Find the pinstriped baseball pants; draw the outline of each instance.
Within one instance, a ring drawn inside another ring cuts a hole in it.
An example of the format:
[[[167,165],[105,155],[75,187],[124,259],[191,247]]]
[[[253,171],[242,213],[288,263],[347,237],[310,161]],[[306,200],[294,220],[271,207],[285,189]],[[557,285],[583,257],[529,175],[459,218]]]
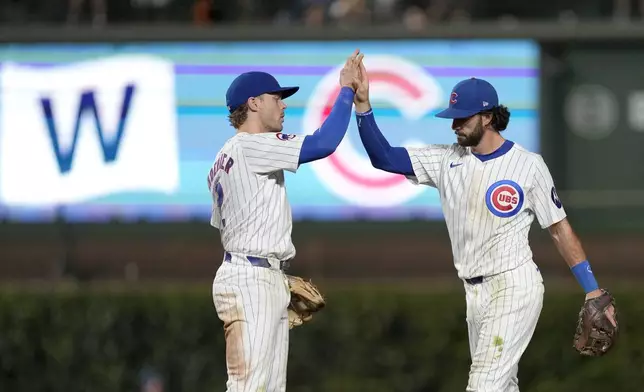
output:
[[[478,284],[465,283],[467,311],[467,322],[472,362],[466,392],[518,392],[518,364],[532,337],[543,305],[544,287],[542,277],[535,263],[531,260],[516,268],[497,275],[485,278],[483,282]]]
[[[218,316],[224,324],[226,347],[226,358],[228,378],[226,385],[226,392],[282,392],[286,390],[286,378],[289,338],[288,315],[287,309],[290,299],[290,293],[285,275],[278,269],[251,266],[243,257],[233,256],[231,262],[224,262],[218,269],[213,282],[213,300]]]

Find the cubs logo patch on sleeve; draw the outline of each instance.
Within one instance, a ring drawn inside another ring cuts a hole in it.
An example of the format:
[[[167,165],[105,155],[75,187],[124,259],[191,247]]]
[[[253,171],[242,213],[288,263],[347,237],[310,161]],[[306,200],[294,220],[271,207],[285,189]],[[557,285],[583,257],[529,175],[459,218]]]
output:
[[[285,141],[294,139],[297,136],[293,134],[287,134],[280,132],[278,133],[276,133],[276,137],[281,140]]]

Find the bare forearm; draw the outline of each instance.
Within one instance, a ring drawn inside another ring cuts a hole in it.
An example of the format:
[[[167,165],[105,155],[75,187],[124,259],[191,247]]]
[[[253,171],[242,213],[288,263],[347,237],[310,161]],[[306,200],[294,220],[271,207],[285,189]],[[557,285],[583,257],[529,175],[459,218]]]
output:
[[[601,291],[591,269],[590,264],[582,247],[580,240],[574,232],[567,219],[563,220],[551,226],[549,230],[559,252],[567,263],[576,279],[586,293],[588,298],[599,296]]]
[[[549,230],[555,244],[559,252],[570,268],[587,259],[579,238],[574,232],[567,219],[563,219],[563,220],[551,226]]]

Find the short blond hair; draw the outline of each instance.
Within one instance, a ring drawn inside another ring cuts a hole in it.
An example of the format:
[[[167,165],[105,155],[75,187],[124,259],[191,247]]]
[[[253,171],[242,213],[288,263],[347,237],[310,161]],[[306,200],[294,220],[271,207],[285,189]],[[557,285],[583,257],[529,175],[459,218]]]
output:
[[[248,105],[245,103],[238,107],[228,116],[229,122],[235,129],[239,129],[247,119],[248,115]]]

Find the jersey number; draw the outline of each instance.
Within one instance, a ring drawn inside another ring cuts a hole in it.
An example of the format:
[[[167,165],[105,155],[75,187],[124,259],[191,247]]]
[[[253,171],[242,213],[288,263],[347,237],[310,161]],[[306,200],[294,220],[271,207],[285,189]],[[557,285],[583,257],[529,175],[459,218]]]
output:
[[[222,187],[221,183],[217,182],[215,185],[215,191],[217,208],[219,209],[219,213],[221,220],[221,227],[225,227],[225,220],[222,215],[222,208],[224,197],[223,187]]]

